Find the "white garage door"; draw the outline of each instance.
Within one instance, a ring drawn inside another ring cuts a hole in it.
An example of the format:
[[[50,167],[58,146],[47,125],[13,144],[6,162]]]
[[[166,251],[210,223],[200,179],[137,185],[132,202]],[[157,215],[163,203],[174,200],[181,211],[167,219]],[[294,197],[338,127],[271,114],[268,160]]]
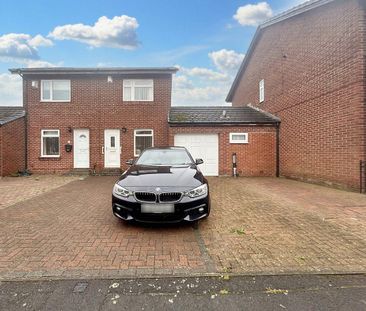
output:
[[[218,169],[219,165],[218,138],[218,134],[176,134],[174,138],[174,142],[175,146],[181,146],[186,147],[191,154],[194,159],[199,158],[203,159],[204,163],[199,166],[201,170],[205,176],[218,176],[219,171]]]

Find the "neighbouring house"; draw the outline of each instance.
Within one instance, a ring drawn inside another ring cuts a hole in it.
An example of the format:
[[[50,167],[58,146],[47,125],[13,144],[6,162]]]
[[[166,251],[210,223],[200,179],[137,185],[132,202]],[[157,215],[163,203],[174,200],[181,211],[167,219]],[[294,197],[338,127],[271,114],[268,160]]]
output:
[[[232,174],[232,161],[234,152],[237,158],[237,171],[243,176],[275,176],[278,161],[276,145],[279,119],[254,107],[201,107],[197,108],[181,107],[171,107],[172,75],[178,70],[173,67],[167,68],[35,68],[11,69],[10,71],[23,77],[23,93],[27,119],[26,127],[27,137],[27,168],[33,173],[64,173],[74,171],[78,172],[117,173],[126,168],[126,160],[138,156],[145,148],[153,146],[179,145],[186,146],[192,153],[195,158],[203,158],[202,171],[207,175]]]
[[[25,156],[26,152],[25,143],[25,111],[23,107],[0,106],[0,177],[15,174],[25,169]]]
[[[282,176],[351,188],[358,188],[365,177],[359,165],[366,160],[366,42],[366,0],[317,0],[310,1],[272,18],[259,26],[227,97],[227,101],[232,103],[235,108],[251,104],[275,115],[281,119],[280,136],[280,172]]]

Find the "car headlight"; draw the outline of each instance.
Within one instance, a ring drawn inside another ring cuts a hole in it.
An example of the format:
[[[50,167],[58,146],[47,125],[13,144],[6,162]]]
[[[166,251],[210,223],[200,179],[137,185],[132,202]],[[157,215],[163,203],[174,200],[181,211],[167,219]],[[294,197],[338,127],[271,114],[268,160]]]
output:
[[[132,193],[130,190],[129,190],[122,187],[117,184],[115,184],[113,188],[113,194],[117,195],[118,196],[127,197],[133,194]]]
[[[185,194],[191,198],[193,198],[205,195],[207,194],[208,190],[207,184],[204,184],[200,186],[191,190],[186,192],[187,193]]]

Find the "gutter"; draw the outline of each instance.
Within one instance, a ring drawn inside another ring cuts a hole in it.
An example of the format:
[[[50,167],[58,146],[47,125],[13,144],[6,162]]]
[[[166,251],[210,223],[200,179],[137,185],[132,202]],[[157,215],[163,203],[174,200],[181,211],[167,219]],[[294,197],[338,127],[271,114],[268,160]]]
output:
[[[228,126],[267,126],[272,127],[277,126],[278,122],[274,122],[270,123],[269,122],[255,123],[252,122],[250,123],[236,122],[238,123],[232,122],[225,122],[220,123],[206,122],[199,122],[195,123],[189,122],[176,122],[168,121],[169,125],[173,127],[173,126],[177,127],[192,126],[202,127],[203,126],[209,127]]]
[[[13,68],[9,69],[10,73],[14,74],[23,75],[31,75],[50,74],[54,75],[61,74],[79,74],[83,75],[88,74],[103,74],[101,75],[110,74],[117,74],[121,75],[126,74],[173,74],[177,72],[179,68],[171,67],[145,67],[147,68],[139,67],[118,67],[112,68],[93,68],[59,67],[54,67],[50,68]]]

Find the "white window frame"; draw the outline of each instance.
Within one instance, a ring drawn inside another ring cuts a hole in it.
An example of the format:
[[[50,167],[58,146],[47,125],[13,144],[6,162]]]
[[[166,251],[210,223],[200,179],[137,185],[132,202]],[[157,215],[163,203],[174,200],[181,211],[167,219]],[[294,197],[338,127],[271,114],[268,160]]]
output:
[[[247,133],[240,132],[242,133],[230,133],[230,143],[233,144],[248,144],[249,142],[249,134]],[[233,136],[235,136],[236,135],[245,135],[245,139],[243,140],[233,140]]]
[[[135,129],[134,132],[134,156],[136,157],[140,156],[140,155],[136,153],[136,137],[152,137],[152,146],[150,147],[154,147],[154,130],[152,129]],[[137,131],[151,131],[151,134],[137,134]]]
[[[123,101],[126,102],[131,102],[135,101],[142,102],[153,102],[154,100],[154,80],[152,79],[124,79],[123,82]],[[151,87],[152,89],[152,98],[148,100],[135,100],[135,92],[134,92],[136,81],[146,81],[146,85],[138,85],[138,87]],[[131,97],[130,99],[126,99],[125,96],[125,87],[130,87],[131,89]],[[127,81],[131,83],[131,85],[126,85]]]
[[[60,150],[61,144],[60,130],[58,129],[42,129],[41,132],[41,157],[48,158],[56,158],[60,157],[60,153],[61,149]],[[47,155],[43,154],[43,138],[45,137],[58,137],[59,139],[59,154],[57,155]],[[48,135],[44,135],[45,130],[46,131],[57,131],[57,136],[53,135],[52,136]]]
[[[259,103],[260,103],[264,102],[265,98],[265,86],[264,82],[265,82],[263,78],[261,81],[260,79],[259,86]]]
[[[41,80],[41,102],[70,102],[71,100],[71,80],[59,79],[54,79],[52,80]],[[69,86],[69,98],[66,100],[53,100],[53,82],[55,81],[59,81],[68,82]],[[51,83],[50,92],[50,99],[44,99],[43,96],[43,83],[45,82],[49,82]]]

